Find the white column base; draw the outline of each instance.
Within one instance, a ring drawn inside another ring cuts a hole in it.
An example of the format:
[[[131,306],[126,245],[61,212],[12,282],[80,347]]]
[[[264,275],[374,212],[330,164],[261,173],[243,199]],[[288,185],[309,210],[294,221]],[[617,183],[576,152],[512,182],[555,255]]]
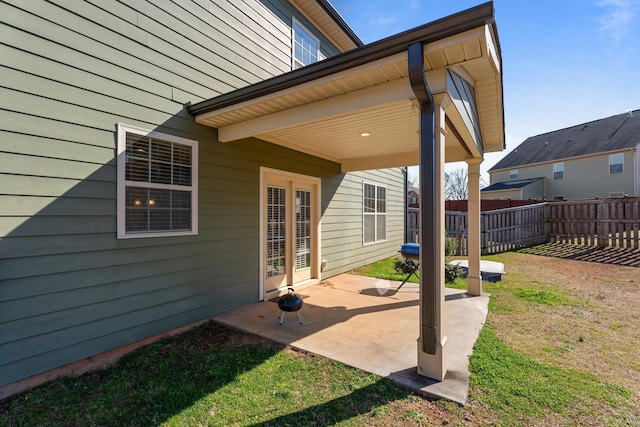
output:
[[[443,381],[445,377],[448,368],[447,363],[447,353],[445,347],[446,341],[446,337],[444,337],[441,343],[436,343],[436,354],[429,354],[422,351],[422,338],[418,338],[418,347],[417,374],[439,381]]]
[[[468,281],[468,292],[470,295],[477,296],[481,296],[482,294],[482,281],[481,277],[473,277],[469,276],[467,277]]]

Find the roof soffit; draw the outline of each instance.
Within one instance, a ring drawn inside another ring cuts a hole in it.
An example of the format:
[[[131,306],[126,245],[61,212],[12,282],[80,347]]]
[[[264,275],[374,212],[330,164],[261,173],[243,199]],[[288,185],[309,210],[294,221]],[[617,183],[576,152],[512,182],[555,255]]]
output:
[[[197,122],[218,128],[220,141],[231,141],[251,136],[341,163],[356,165],[390,163],[389,159],[406,162],[409,158],[416,160],[408,163],[374,167],[406,166],[418,163],[418,110],[408,80],[408,69],[406,48],[396,53],[388,49],[389,54],[368,60],[356,60],[357,66],[338,67],[335,73],[318,73],[318,78],[304,77],[295,85],[296,76],[332,66],[332,62],[348,63],[351,56],[357,57],[359,49],[342,55],[291,73],[292,84],[283,84],[283,89],[258,91],[258,96],[251,98],[249,89],[235,99],[232,94],[194,105]],[[485,24],[424,44],[425,70],[432,91],[439,91],[437,80],[430,77],[436,71],[454,67],[475,86],[481,128],[486,151],[501,151],[504,139],[502,108],[502,79],[500,74],[499,47],[492,36],[491,24]],[[446,123],[450,130],[446,139],[447,161],[457,161],[482,154],[476,151],[471,154],[460,139],[468,138],[469,132],[455,129],[459,124],[455,112],[449,111],[453,120]],[[398,36],[406,43],[410,40],[409,32]],[[421,27],[414,35],[419,41],[424,31]],[[364,138],[359,135],[364,132],[371,133],[370,137]],[[254,86],[268,87],[269,81]],[[372,49],[367,45],[361,49]]]

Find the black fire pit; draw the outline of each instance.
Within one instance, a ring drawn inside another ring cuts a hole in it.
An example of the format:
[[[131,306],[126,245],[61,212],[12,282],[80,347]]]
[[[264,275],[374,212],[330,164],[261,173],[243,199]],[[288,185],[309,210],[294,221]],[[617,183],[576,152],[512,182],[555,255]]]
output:
[[[295,312],[297,313],[300,324],[302,324],[302,320],[299,311],[303,305],[303,301],[301,297],[295,294],[293,288],[289,286],[288,292],[280,297],[278,301],[278,305],[281,311],[280,318],[280,325],[282,325],[284,317],[285,312]]]

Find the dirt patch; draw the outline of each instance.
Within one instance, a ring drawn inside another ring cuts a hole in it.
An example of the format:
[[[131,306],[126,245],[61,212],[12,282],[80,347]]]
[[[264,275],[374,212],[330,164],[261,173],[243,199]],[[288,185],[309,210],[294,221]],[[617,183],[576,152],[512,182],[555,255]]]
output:
[[[521,253],[525,253],[560,258],[584,261],[595,262],[602,264],[611,264],[623,266],[640,267],[640,249],[631,249],[615,247],[597,247],[556,243],[550,243],[520,250]]]
[[[544,363],[551,363],[567,368],[593,373],[608,382],[622,385],[634,393],[636,401],[640,401],[640,360],[637,356],[640,352],[640,274],[639,268],[513,253],[501,254],[499,259],[505,263],[508,273],[503,282],[492,294],[492,299],[499,304],[500,299],[511,301],[522,310],[506,312],[490,309],[488,322],[496,327],[500,337],[510,345]],[[539,304],[523,301],[519,304],[513,290],[521,284],[561,295],[565,300],[562,304],[556,305]]]

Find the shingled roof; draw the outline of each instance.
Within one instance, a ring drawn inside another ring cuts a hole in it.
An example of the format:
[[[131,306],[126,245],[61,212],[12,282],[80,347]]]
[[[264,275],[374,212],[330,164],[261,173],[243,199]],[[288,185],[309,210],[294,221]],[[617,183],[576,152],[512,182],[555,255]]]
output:
[[[531,179],[527,179],[514,181],[509,181],[497,183],[491,185],[480,190],[486,192],[490,191],[511,190],[519,189],[524,187],[543,178],[535,178]]]
[[[617,115],[528,138],[496,164],[489,171],[514,168],[520,166],[555,161],[574,157],[632,148],[640,144],[640,110],[636,110]]]

